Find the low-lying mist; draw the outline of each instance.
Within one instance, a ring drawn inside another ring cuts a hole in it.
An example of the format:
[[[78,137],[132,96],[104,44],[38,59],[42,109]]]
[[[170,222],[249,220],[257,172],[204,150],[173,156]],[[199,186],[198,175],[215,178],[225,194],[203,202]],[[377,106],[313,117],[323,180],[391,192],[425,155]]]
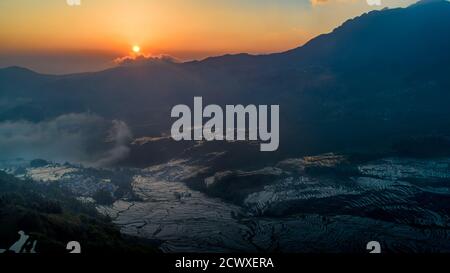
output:
[[[125,122],[118,120],[108,120],[95,114],[87,113],[72,113],[59,116],[55,118],[39,122],[21,121],[8,121],[0,122],[0,159],[8,159],[21,158],[28,159],[41,158],[58,162],[64,162],[66,161],[80,163],[92,166],[110,166],[125,158],[129,152],[128,144],[132,141],[132,134],[129,128]]]

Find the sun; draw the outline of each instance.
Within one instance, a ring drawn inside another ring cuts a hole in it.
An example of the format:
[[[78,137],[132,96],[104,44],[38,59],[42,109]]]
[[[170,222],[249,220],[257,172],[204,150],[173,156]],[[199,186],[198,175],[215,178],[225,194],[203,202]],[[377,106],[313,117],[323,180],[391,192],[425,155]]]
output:
[[[134,45],[132,48],[133,52],[135,53],[139,53],[141,49],[140,48],[138,45]]]

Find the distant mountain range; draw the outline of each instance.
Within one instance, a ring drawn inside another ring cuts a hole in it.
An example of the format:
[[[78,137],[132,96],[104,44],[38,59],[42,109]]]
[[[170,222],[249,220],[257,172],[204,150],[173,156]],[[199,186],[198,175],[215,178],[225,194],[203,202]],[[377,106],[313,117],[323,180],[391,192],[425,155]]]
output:
[[[448,136],[450,132],[450,39],[450,3],[446,1],[422,1],[409,7],[372,11],[347,21],[330,33],[318,36],[302,46],[286,52],[266,55],[239,54],[208,58],[202,61],[179,63],[169,61],[149,62],[145,64],[121,66],[99,72],[58,76],[44,75],[19,67],[0,69],[0,121],[26,120],[37,123],[69,113],[93,113],[108,120],[121,119],[128,125],[136,138],[147,136],[157,137],[168,133],[171,125],[170,112],[172,106],[178,104],[192,104],[193,96],[203,96],[205,104],[279,104],[281,111],[281,144],[278,152],[257,156],[262,160],[274,160],[290,156],[335,151],[362,151],[379,152],[389,150],[393,143],[412,137],[433,136]],[[163,139],[133,147],[126,164],[144,165],[185,153],[188,144]],[[192,154],[223,150],[241,155],[241,159],[253,158],[258,149],[251,145],[244,148],[239,144],[210,143],[188,152]]]

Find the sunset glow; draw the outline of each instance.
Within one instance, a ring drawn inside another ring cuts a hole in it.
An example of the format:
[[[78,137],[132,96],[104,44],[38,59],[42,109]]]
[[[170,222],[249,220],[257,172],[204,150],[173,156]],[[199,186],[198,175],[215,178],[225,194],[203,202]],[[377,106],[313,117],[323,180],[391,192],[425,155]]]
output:
[[[74,72],[103,69],[111,65],[111,60],[128,55],[131,47],[132,54],[142,53],[144,45],[147,53],[172,55],[182,60],[202,59],[209,56],[243,52],[255,54],[283,51],[300,46],[316,35],[330,31],[336,26],[350,18],[373,9],[381,9],[387,6],[407,5],[414,1],[384,0],[384,6],[372,7],[362,0],[322,1],[319,6],[310,0],[248,0],[244,1],[232,0],[179,0],[167,1],[145,0],[126,1],[120,0],[100,1],[82,1],[80,6],[69,6],[64,0],[40,1],[14,0],[2,0],[0,6],[0,67],[11,65],[21,65],[45,72]],[[61,58],[65,58],[65,67],[61,67]],[[68,68],[67,63],[68,58],[74,61]]]

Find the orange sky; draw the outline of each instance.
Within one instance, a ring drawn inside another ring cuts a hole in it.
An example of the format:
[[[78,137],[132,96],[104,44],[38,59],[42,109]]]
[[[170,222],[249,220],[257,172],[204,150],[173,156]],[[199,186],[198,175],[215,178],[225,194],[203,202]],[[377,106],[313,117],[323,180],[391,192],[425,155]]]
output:
[[[64,73],[103,69],[112,65],[111,61],[115,58],[129,54],[133,45],[139,45],[145,54],[169,54],[185,60],[202,58],[212,55],[243,52],[254,53],[262,53],[282,51],[299,46],[317,34],[328,32],[347,19],[373,9],[379,9],[384,7],[369,7],[364,0],[189,0],[81,0],[81,5],[76,7],[67,6],[66,0],[0,0],[0,67],[11,65],[23,65],[43,72],[54,73]],[[385,0],[384,4],[391,7],[407,5],[415,1],[407,0]]]

